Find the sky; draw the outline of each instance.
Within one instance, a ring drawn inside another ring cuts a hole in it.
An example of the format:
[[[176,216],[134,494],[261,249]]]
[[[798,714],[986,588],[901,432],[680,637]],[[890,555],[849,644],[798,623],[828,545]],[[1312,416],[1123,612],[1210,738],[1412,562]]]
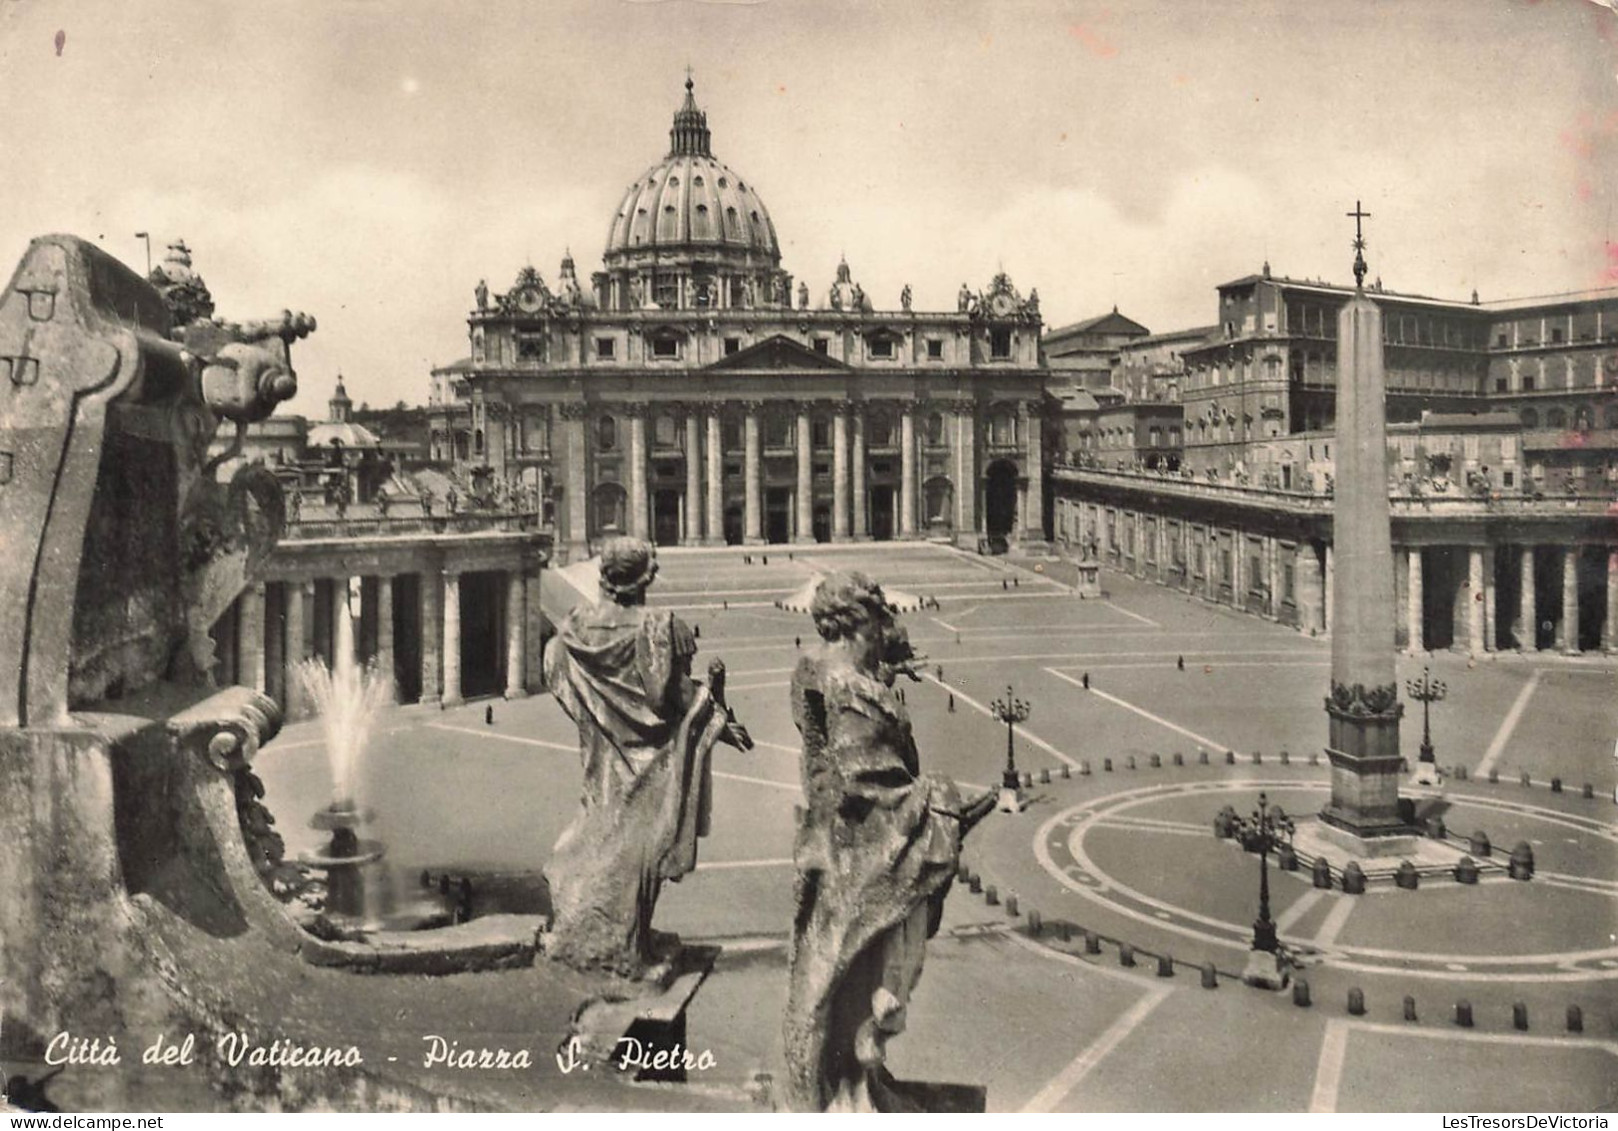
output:
[[[1354,201],[1365,202],[1371,270],[1389,289],[1488,301],[1618,284],[1618,14],[1595,0],[1419,0],[1168,2],[736,0],[482,0],[474,5],[378,0],[113,0],[0,0],[0,145],[10,169],[0,193],[0,260],[14,264],[35,234],[71,231],[143,271],[147,230],[157,259],[170,239],[185,238],[223,316],[240,319],[301,308],[321,325],[293,354],[302,386],[291,410],[320,417],[338,372],[357,403],[425,402],[430,368],[467,354],[465,317],[480,277],[499,293],[531,262],[551,284],[567,248],[585,277],[599,266],[609,221],[627,185],[663,157],[689,64],[718,157],[751,183],[772,213],[787,269],[822,295],[842,254],[880,309],[910,283],[918,309],[952,309],[962,282],[981,289],[1001,269],[1025,292],[1037,286],[1048,327],[1119,309],[1156,332],[1216,322],[1214,286],[1271,264],[1278,275],[1348,280]]]

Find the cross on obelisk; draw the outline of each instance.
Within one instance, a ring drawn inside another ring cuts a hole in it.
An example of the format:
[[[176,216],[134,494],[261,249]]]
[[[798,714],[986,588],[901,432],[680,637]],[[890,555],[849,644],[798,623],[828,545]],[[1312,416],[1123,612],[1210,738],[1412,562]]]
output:
[[[1362,228],[1362,219],[1371,218],[1371,214],[1363,212],[1361,202],[1357,200],[1355,210],[1345,215],[1356,219],[1356,234],[1353,244],[1356,253],[1353,271],[1356,278],[1356,288],[1363,290],[1363,281],[1367,271],[1367,266],[1362,252],[1366,246]]]

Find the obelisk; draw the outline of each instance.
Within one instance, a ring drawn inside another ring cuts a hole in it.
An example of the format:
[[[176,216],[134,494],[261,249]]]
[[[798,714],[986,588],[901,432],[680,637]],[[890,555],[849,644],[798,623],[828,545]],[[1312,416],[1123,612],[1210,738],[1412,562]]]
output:
[[[1382,313],[1362,289],[1366,270],[1361,220],[1367,216],[1356,202],[1355,272],[1356,292],[1339,313],[1336,415],[1337,451],[1333,508],[1334,581],[1332,598],[1331,687],[1324,704],[1330,722],[1327,752],[1331,765],[1331,799],[1321,814],[1324,835],[1354,855],[1370,856],[1402,851],[1415,831],[1400,815],[1398,788],[1401,772],[1399,728],[1401,713],[1394,663],[1395,603],[1387,472]]]

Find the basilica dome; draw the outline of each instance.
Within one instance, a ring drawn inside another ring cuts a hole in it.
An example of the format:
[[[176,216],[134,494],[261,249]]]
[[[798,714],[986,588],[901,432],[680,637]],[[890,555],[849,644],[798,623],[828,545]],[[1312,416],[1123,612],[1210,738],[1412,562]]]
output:
[[[674,115],[670,152],[628,187],[611,221],[604,258],[609,269],[653,256],[719,260],[752,267],[778,267],[781,255],[773,224],[762,200],[744,178],[712,156],[705,113],[695,103],[692,80],[687,80],[684,104]]]

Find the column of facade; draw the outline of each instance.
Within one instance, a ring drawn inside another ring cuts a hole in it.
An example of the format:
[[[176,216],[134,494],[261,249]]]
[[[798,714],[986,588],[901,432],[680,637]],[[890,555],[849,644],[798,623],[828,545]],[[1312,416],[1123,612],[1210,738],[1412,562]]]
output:
[[[866,459],[865,416],[863,405],[856,405],[853,411],[851,453],[851,482],[852,536],[856,541],[869,538],[866,478],[867,463]]]
[[[1280,619],[1283,598],[1279,548],[1276,538],[1272,535],[1264,539],[1267,583],[1269,594],[1266,612],[1271,619]]]
[[[1538,651],[1538,624],[1534,550],[1531,544],[1520,548],[1519,616],[1523,626],[1519,647],[1525,651]]]
[[[443,689],[443,591],[441,578],[437,570],[425,570],[418,575],[420,599],[419,621],[421,632],[421,703],[435,703],[441,701]]]
[[[1323,590],[1324,598],[1324,626],[1327,633],[1332,632],[1334,617],[1333,611],[1335,578],[1333,543],[1328,542],[1325,546]]]
[[[266,689],[266,660],[265,651],[266,587],[261,581],[246,588],[240,599],[241,603],[238,634],[238,650],[242,661],[238,678],[242,684],[260,692]]]
[[[1323,583],[1321,567],[1313,546],[1308,540],[1299,540],[1295,550],[1294,588],[1299,630],[1314,634],[1324,629],[1324,610],[1320,605]]]
[[[795,429],[796,449],[795,523],[794,542],[813,542],[813,493],[811,433],[812,422],[809,407],[802,403],[798,409]]]
[[[833,500],[832,509],[832,541],[837,542],[849,541],[849,451],[848,418],[844,406],[835,406],[832,419],[833,458],[832,469]]]
[[[442,641],[443,669],[443,685],[442,702],[447,707],[463,703],[461,677],[461,639],[460,574],[446,569],[443,574]]]
[[[688,545],[696,545],[701,543],[703,536],[702,444],[703,434],[702,420],[695,410],[688,410],[685,419],[686,444],[685,461],[686,477],[684,542]]]
[[[1244,537],[1241,530],[1232,530],[1231,543],[1231,573],[1232,605],[1239,609],[1245,609],[1245,598]]]
[[[625,410],[629,415],[630,434],[629,469],[629,524],[631,536],[644,539],[650,538],[649,505],[647,478],[646,405],[625,405]]]
[[[1605,586],[1605,612],[1602,629],[1602,650],[1610,654],[1618,650],[1618,546],[1606,546],[1602,558]]]
[[[1484,602],[1483,598],[1484,578],[1483,548],[1471,545],[1468,549],[1468,562],[1466,635],[1468,654],[1476,655],[1484,652],[1485,632]]]
[[[975,546],[975,537],[978,531],[977,505],[978,478],[976,470],[976,424],[975,405],[967,402],[959,408],[956,415],[957,430],[955,492],[957,514],[956,523],[957,539],[968,539],[966,544]]]
[[[559,409],[563,421],[567,452],[564,473],[564,491],[566,496],[567,528],[567,540],[570,558],[582,558],[587,553],[589,496],[587,477],[586,430],[585,421],[587,405],[576,403],[562,404]],[[433,588],[423,575],[423,591]]]
[[[284,661],[285,710],[289,717],[301,715],[307,708],[307,696],[298,673],[298,667],[308,655],[308,628],[306,596],[312,593],[313,582],[288,581],[285,585],[286,645]]]
[[[1560,642],[1563,651],[1568,654],[1579,653],[1579,598],[1577,581],[1578,547],[1575,543],[1563,549],[1563,594]]]
[[[748,545],[762,543],[762,458],[760,440],[760,406],[756,403],[749,403],[746,408],[744,420],[744,540]]]
[[[266,673],[266,693],[279,702],[284,711],[287,705],[287,670],[285,646],[285,613],[287,584],[281,582],[273,588],[274,599],[266,598],[266,609],[264,643],[264,661]]]
[[[520,567],[507,572],[506,629],[507,646],[505,699],[523,698],[527,693],[525,664],[526,654],[527,592],[526,578]]]
[[[1413,654],[1424,650],[1424,635],[1423,558],[1421,546],[1412,546],[1407,549],[1407,629],[1408,651]]]
[[[377,577],[377,645],[376,666],[386,681],[389,701],[397,701],[395,670],[395,633],[393,615],[393,576],[384,574]]]
[[[706,483],[706,540],[709,544],[720,545],[725,541],[723,521],[724,496],[723,491],[723,429],[719,409],[710,409],[707,414]]]
[[[1022,402],[1019,406],[1019,414],[1026,429],[1026,462],[1027,486],[1023,518],[1023,538],[1036,541],[1044,540],[1043,517],[1043,456],[1041,418],[1034,410],[1038,407],[1029,402]]]
[[[914,410],[907,402],[901,409],[900,423],[901,471],[900,502],[900,537],[913,537],[916,532],[916,504],[917,490],[915,429]]]
[[[1489,652],[1497,651],[1498,638],[1495,548],[1491,545],[1482,549],[1484,644],[1484,651]]]

